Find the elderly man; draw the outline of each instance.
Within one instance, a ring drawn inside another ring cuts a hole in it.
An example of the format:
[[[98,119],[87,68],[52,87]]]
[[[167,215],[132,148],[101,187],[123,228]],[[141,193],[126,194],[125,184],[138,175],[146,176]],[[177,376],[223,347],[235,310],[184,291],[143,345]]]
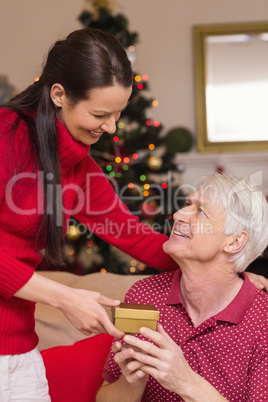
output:
[[[172,256],[180,268],[176,271],[152,276],[136,283],[127,293],[126,302],[154,304],[160,312],[160,317],[157,331],[153,331],[148,328],[141,328],[140,333],[135,336],[126,334],[122,343],[115,340],[104,370],[104,383],[97,396],[97,401],[122,402],[141,401],[214,401],[268,401],[268,295],[255,287],[243,272],[249,264],[263,252],[268,243],[268,208],[266,198],[248,181],[225,175],[212,174],[208,176],[188,198],[185,207],[174,214],[174,226],[170,238],[163,246],[166,253]]]

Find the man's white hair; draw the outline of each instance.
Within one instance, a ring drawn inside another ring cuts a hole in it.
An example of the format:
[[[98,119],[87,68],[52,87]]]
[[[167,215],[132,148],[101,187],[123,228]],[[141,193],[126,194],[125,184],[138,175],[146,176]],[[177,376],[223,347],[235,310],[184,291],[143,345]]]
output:
[[[246,179],[224,174],[213,173],[204,178],[199,180],[196,184],[196,189],[200,189],[202,193],[212,201],[224,209],[225,215],[225,219],[224,234],[229,235],[239,235],[244,231],[248,232],[249,238],[244,248],[232,256],[231,259],[234,263],[237,272],[241,272],[245,270],[250,263],[262,254],[268,244],[268,204],[266,199],[262,192],[250,181]]]

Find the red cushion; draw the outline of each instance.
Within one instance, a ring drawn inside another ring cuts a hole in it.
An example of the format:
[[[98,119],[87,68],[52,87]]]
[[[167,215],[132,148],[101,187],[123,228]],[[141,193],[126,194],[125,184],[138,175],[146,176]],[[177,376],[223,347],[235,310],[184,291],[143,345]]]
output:
[[[61,346],[43,350],[41,353],[45,364],[51,399],[52,402],[72,402],[76,401],[83,402],[95,402],[95,397],[98,389],[101,385],[103,381],[102,376],[103,368],[112,343],[113,337],[107,334],[102,334],[78,342],[70,346]]]

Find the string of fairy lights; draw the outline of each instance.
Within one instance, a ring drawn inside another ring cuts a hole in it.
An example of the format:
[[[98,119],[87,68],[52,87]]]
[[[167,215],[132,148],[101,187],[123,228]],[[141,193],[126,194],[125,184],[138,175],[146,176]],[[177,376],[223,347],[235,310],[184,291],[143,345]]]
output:
[[[129,272],[132,274],[138,273],[137,272],[137,270],[142,273],[145,269],[146,268],[144,264],[142,264],[137,261],[133,259],[130,262]],[[100,271],[101,273],[105,273],[108,271],[104,268],[101,268]]]
[[[111,177],[116,178],[120,178],[122,175],[122,173],[118,171],[117,167],[119,164],[123,171],[127,172],[132,165],[139,161],[143,156],[137,153],[133,153],[132,155],[122,157],[117,155],[114,158],[114,164],[112,163],[107,164],[105,168],[107,173]],[[162,165],[162,160],[157,156],[151,156],[148,161],[148,166],[153,170],[158,170]],[[142,189],[144,197],[148,197],[149,195],[150,184],[146,182],[148,177],[144,174],[141,174],[139,178],[142,184]],[[133,78],[137,83],[137,88],[141,91],[144,87],[142,81],[146,82],[149,77],[145,74],[141,76],[137,75]],[[145,121],[147,126],[152,126],[159,127],[161,122],[153,120],[149,118]],[[148,145],[148,149],[152,152],[155,148],[155,146],[152,142]],[[120,120],[117,125],[119,129],[124,129],[124,123]],[[113,138],[114,143],[117,143],[121,140],[117,134]],[[157,100],[152,100],[152,107],[157,107],[159,103]],[[163,182],[161,186],[163,190],[167,188],[167,183]],[[129,183],[128,186],[129,189],[134,189],[134,183]],[[134,46],[129,46],[129,51],[132,47],[134,50]]]

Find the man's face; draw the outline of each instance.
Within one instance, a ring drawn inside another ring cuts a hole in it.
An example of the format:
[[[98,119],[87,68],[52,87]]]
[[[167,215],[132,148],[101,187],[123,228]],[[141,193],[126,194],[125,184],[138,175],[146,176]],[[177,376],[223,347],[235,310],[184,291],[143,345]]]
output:
[[[199,262],[206,262],[213,261],[217,262],[218,258],[222,255],[227,236],[223,234],[225,220],[223,206],[216,200],[212,200],[202,193],[202,188],[188,197],[184,207],[174,214],[174,223],[172,232],[169,240],[163,246],[165,252],[171,255],[179,263],[189,260]]]

